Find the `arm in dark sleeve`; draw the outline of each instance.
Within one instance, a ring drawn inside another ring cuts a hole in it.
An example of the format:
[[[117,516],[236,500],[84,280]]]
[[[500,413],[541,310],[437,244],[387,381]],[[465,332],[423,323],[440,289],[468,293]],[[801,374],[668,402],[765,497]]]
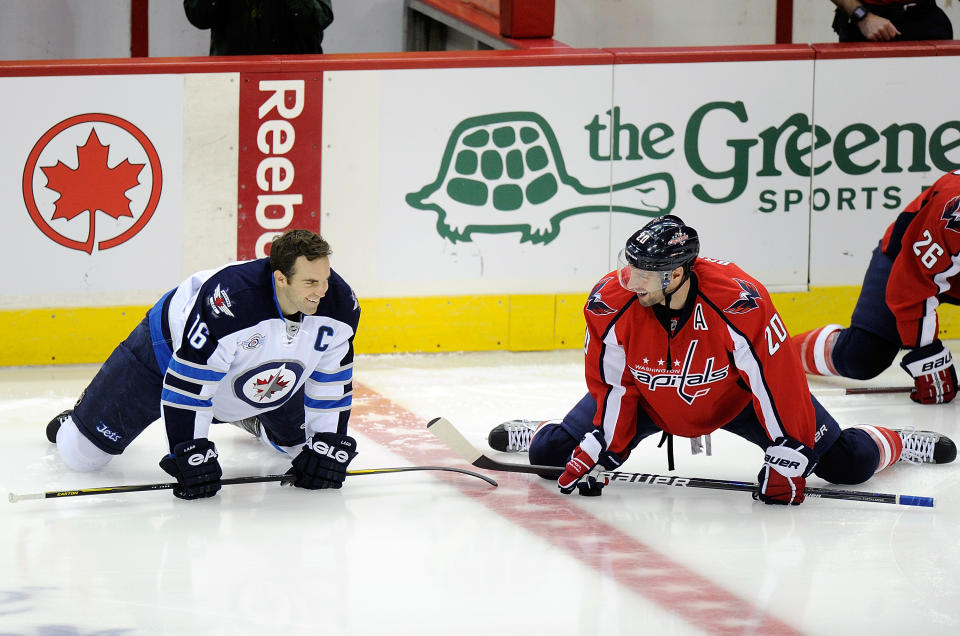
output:
[[[185,13],[188,20],[193,26],[199,29],[209,29],[218,24],[222,21],[224,12],[228,7],[228,3],[235,0],[184,0],[183,3]]]
[[[230,341],[220,341],[218,332],[209,328],[212,324],[201,295],[191,311],[186,324],[180,348],[174,352],[164,376],[161,398],[161,407],[171,450],[180,442],[207,437],[213,414],[212,398],[220,382],[226,375],[235,354],[235,345]]]

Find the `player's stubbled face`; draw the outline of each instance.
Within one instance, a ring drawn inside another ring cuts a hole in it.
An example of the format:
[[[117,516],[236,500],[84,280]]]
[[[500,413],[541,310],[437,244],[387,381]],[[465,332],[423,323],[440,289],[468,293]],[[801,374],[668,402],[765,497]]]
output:
[[[299,311],[306,315],[311,315],[316,312],[320,301],[324,296],[328,288],[330,273],[330,264],[328,256],[311,261],[300,255],[295,262],[292,275],[288,278],[281,274],[277,281],[277,296],[281,309],[285,315],[290,315]]]
[[[623,287],[636,294],[641,305],[647,307],[663,302],[665,298],[663,292],[662,286],[663,274],[659,272],[653,272],[641,270],[628,265],[620,270],[620,280]]]

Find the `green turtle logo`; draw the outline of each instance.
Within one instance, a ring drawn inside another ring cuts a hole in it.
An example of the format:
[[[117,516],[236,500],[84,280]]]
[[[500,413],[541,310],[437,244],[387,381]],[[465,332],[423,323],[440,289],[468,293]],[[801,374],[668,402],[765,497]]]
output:
[[[575,214],[613,211],[652,217],[670,213],[675,203],[674,182],[669,173],[655,173],[610,186],[587,187],[568,173],[553,130],[544,118],[534,112],[506,112],[468,118],[459,123],[449,137],[436,180],[415,192],[406,195],[406,202],[413,208],[437,212],[437,233],[453,242],[470,241],[472,232],[497,233],[521,232],[520,241],[548,244],[558,236],[562,219]],[[556,204],[549,204],[565,188],[573,191],[578,198],[574,206],[558,210]],[[616,190],[630,195],[616,205],[611,205],[610,196]]]

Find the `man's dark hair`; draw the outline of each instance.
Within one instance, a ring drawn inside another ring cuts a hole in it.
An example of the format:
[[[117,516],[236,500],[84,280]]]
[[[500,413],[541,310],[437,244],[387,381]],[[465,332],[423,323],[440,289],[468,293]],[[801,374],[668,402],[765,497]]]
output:
[[[308,230],[295,229],[286,232],[272,240],[269,258],[272,271],[279,271],[288,279],[293,276],[295,262],[299,256],[304,256],[309,262],[328,256],[332,253],[329,243],[318,234]]]

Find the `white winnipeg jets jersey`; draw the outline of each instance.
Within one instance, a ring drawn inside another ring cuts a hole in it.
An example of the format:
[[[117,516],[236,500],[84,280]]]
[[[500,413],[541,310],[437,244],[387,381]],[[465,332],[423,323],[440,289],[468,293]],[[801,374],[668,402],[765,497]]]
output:
[[[351,287],[332,270],[328,290],[314,315],[303,315],[298,323],[284,318],[277,301],[269,259],[263,258],[196,273],[162,298],[150,312],[150,324],[158,362],[165,371],[161,405],[171,449],[179,442],[207,436],[212,420],[232,422],[278,408],[297,394],[305,409],[305,436],[327,431],[345,433],[352,402],[353,342],[361,310]]]

